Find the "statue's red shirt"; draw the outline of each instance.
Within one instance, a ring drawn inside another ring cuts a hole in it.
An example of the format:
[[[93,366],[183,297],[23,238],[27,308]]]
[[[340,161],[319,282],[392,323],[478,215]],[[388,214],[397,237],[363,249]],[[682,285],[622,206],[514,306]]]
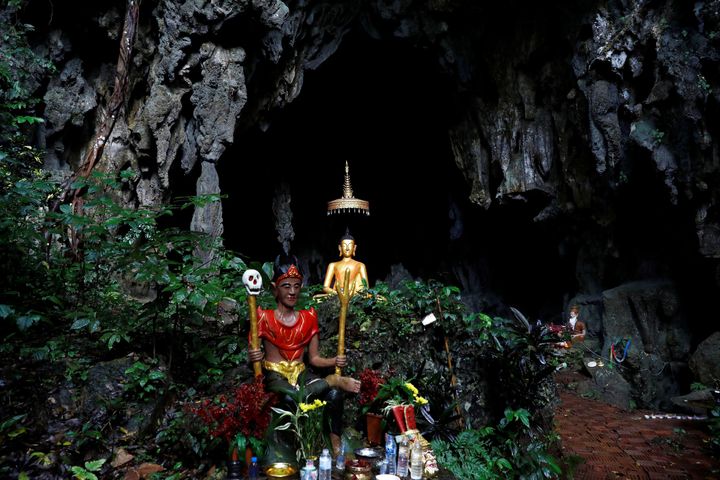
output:
[[[258,337],[267,340],[278,348],[282,356],[288,361],[301,360],[304,352],[305,346],[308,345],[313,336],[319,332],[318,319],[317,313],[314,308],[307,310],[299,310],[297,321],[294,325],[290,327],[286,326],[276,319],[274,314],[274,310],[265,310],[259,307],[257,308],[258,328]]]

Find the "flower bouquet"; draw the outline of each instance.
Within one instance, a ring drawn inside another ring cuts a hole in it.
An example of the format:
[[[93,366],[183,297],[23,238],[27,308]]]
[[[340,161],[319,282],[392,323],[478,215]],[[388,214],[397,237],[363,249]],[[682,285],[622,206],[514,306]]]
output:
[[[225,439],[229,445],[229,453],[235,460],[239,451],[244,452],[249,446],[257,457],[262,455],[264,445],[263,439],[271,419],[271,409],[275,402],[275,396],[265,391],[262,378],[258,377],[251,383],[244,384],[235,389],[231,395],[221,395],[214,399],[207,399],[194,406],[187,407],[189,411],[197,416],[209,429],[209,433],[212,437]]]
[[[325,435],[325,429],[323,428],[324,416],[323,408],[327,402],[316,399],[311,403],[298,402],[294,412],[274,407],[271,408],[279,415],[279,419],[288,418],[287,422],[276,427],[276,430],[291,430],[295,435],[299,446],[296,452],[296,456],[299,463],[303,458],[307,459],[313,456],[318,456],[322,449],[329,444]]]

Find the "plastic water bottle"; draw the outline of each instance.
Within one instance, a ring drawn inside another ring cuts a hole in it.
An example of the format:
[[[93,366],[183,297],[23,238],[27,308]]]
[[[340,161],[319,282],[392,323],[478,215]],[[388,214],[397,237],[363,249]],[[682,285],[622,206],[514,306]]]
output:
[[[258,462],[257,457],[254,456],[251,458],[251,462],[248,468],[248,479],[251,480],[258,480]]]
[[[331,480],[332,470],[332,459],[330,455],[329,450],[326,448],[323,450],[319,460],[319,476],[318,480]]]
[[[394,436],[390,434],[386,434],[385,457],[387,461],[387,473],[395,475],[396,470],[396,443],[394,439]]]
[[[411,457],[410,476],[412,480],[422,480],[424,466],[423,457],[420,441],[416,439],[413,444],[411,452]]]
[[[342,472],[343,471],[345,470],[345,447],[346,449],[345,441],[343,438],[341,442],[340,450],[336,458],[336,469]]]
[[[228,461],[228,470],[226,480],[242,480],[242,465],[240,461],[235,459]]]
[[[387,474],[387,465],[388,463],[386,458],[381,459],[377,464],[378,474],[383,475]]]
[[[402,478],[407,477],[408,473],[408,462],[409,450],[407,437],[403,435],[401,442],[398,446],[397,459],[397,470],[396,475]]]

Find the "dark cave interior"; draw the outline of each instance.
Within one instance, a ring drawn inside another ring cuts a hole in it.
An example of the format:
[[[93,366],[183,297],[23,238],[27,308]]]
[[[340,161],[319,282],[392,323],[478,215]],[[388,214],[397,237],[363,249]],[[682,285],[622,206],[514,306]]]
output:
[[[284,182],[291,188],[294,237],[291,250],[309,265],[309,283],[322,283],[325,266],[336,258],[338,240],[348,226],[358,245],[356,258],[367,265],[371,284],[387,280],[393,265],[401,264],[416,278],[437,279],[485,297],[485,307],[494,308],[493,303],[516,306],[530,318],[560,322],[565,305],[578,292],[578,250],[593,237],[580,229],[588,220],[581,211],[578,217],[534,223],[533,218],[547,205],[547,197],[529,194],[522,200],[494,204],[488,211],[468,202],[469,186],[455,166],[446,131],[457,118],[459,109],[453,83],[441,73],[434,59],[426,52],[395,40],[376,41],[357,31],[348,34],[336,53],[315,71],[307,71],[301,95],[276,115],[265,132],[254,126],[240,134],[219,165],[222,192],[228,196],[223,203],[226,246],[253,261],[271,261],[282,249],[277,237],[271,205],[277,185]],[[619,189],[608,208],[615,211],[615,251],[607,254],[598,289],[610,288],[629,281],[668,275],[686,287],[688,305],[702,305],[701,296],[708,295],[713,273],[697,254],[697,241],[685,205],[672,205],[662,180],[650,163],[629,173],[629,184]],[[344,162],[348,160],[355,197],[370,200],[371,216],[326,216],[326,203],[342,194]]]

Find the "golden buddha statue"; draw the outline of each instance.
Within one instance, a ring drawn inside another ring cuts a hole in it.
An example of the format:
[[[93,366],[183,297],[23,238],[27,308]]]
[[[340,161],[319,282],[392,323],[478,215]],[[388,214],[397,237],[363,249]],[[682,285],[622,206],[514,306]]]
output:
[[[338,247],[339,253],[341,260],[329,264],[327,268],[323,286],[323,290],[327,295],[336,294],[336,288],[340,288],[343,283],[345,272],[350,271],[349,283],[351,292],[356,293],[366,289],[369,285],[366,267],[364,263],[358,261],[353,258],[355,254],[357,246],[353,237],[347,232],[340,240]]]

